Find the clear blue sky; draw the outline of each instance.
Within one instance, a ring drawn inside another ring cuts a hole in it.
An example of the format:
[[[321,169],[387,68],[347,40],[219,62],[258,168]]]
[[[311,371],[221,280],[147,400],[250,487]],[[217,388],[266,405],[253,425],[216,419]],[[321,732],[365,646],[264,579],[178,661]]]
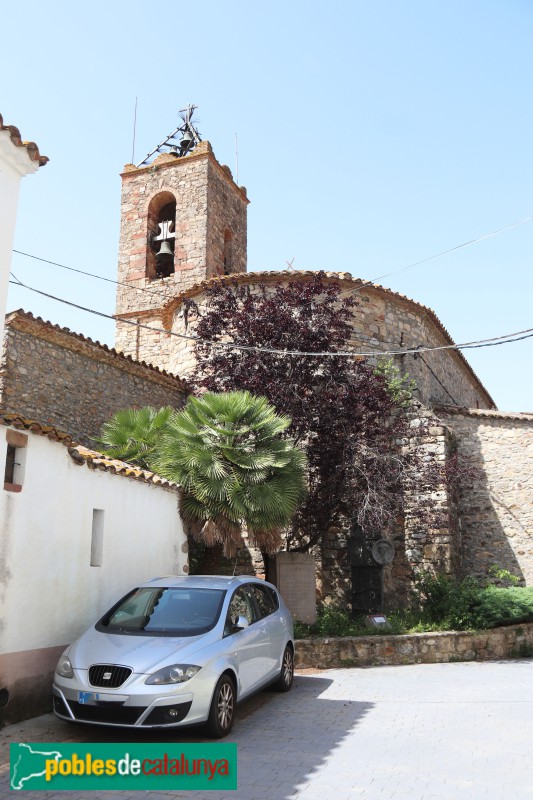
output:
[[[282,269],[294,258],[294,267],[345,271],[369,281],[533,214],[533,105],[531,101],[533,5],[527,0],[423,0],[239,2],[163,3],[118,0],[80,4],[26,2],[3,4],[1,114],[52,159],[45,168],[23,180],[15,248],[113,279],[116,275],[120,203],[120,170],[131,159],[134,104],[138,96],[135,160],[139,160],[178,125],[178,109],[190,102],[198,105],[199,130],[211,143],[218,159],[235,170],[235,132],[238,136],[239,183],[247,186],[249,197],[249,270]],[[432,308],[457,343],[533,327],[533,220],[480,243],[382,280],[383,284]],[[521,342],[464,353],[502,410],[533,411],[532,338]],[[109,313],[114,311],[114,286],[14,255],[13,272],[30,285]],[[113,324],[11,286],[8,309],[22,308],[112,345]]]

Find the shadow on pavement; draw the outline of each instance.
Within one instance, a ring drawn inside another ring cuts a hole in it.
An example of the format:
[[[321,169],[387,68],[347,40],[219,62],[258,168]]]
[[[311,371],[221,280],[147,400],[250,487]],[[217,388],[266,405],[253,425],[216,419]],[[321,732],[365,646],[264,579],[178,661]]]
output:
[[[228,796],[236,800],[285,800],[312,782],[313,775],[373,707],[373,703],[345,699],[346,693],[340,692],[336,699],[334,680],[322,674],[296,676],[292,691],[286,694],[264,691],[239,706],[235,726],[227,741],[237,742],[238,748],[239,789],[231,792],[163,792],[155,790],[146,794],[161,797],[182,797],[211,800]],[[0,764],[4,765],[2,781],[7,780],[7,768],[10,742],[140,742],[183,743],[209,741],[201,727],[167,730],[134,730],[65,723],[50,714],[2,729],[0,733]],[[108,794],[136,797],[136,792],[113,792]],[[24,792],[28,800],[32,792]],[[57,796],[47,792],[46,797]]]

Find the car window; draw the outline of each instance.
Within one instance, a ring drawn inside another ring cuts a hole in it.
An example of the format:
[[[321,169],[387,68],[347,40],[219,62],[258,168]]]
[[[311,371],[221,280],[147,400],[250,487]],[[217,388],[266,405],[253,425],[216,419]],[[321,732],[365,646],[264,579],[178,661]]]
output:
[[[127,624],[136,624],[136,620],[142,620],[148,615],[151,608],[156,601],[155,593],[151,591],[146,591],[139,589],[130,594],[119,606],[111,618],[115,621],[122,620]]]
[[[279,605],[276,593],[269,587],[258,584],[252,584],[251,589],[256,600],[262,617],[265,617],[276,611]]]
[[[220,590],[197,588],[182,588],[168,587],[148,588],[144,587],[136,590],[121,601],[97,623],[96,628],[105,632],[171,636],[192,636],[207,632],[214,627],[219,618],[225,592]]]
[[[257,618],[249,586],[240,586],[234,593],[229,605],[225,627],[224,634],[228,635],[233,632],[233,628],[239,616],[244,616],[251,626]]]

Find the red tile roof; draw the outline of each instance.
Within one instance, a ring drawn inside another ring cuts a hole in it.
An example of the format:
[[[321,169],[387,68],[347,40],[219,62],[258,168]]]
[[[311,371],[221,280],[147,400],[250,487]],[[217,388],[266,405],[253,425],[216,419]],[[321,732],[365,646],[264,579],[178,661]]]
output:
[[[52,441],[56,441],[66,446],[73,461],[79,465],[85,464],[89,469],[104,471],[152,484],[175,490],[179,488],[178,485],[163,478],[154,473],[124,461],[118,460],[96,451],[91,450],[74,442],[70,435],[52,426],[28,419],[16,413],[7,413],[0,411],[0,424],[20,430],[26,430],[38,435],[45,436]]]
[[[9,131],[11,140],[16,147],[24,147],[26,150],[31,160],[38,161],[39,166],[44,166],[49,160],[49,158],[40,154],[37,144],[33,142],[23,141],[19,129],[12,125],[4,125],[2,116],[0,113],[0,130],[5,130]]]
[[[507,412],[489,409],[473,409],[461,408],[454,406],[439,406],[434,409],[436,413],[440,413],[492,419],[498,420],[505,419],[520,422],[533,422],[533,412]]]
[[[70,435],[52,426],[28,419],[17,413],[7,413],[0,410],[0,423],[4,425],[14,427],[20,430],[27,430],[42,436],[45,436],[51,440],[60,442],[66,446],[70,446],[73,440]]]
[[[68,452],[75,462],[80,464],[84,463],[91,469],[95,470],[97,469],[132,478],[168,488],[177,489],[179,488],[177,484],[169,481],[148,470],[143,469],[138,466],[108,456],[99,452],[91,450],[83,446],[77,444],[69,448]]]

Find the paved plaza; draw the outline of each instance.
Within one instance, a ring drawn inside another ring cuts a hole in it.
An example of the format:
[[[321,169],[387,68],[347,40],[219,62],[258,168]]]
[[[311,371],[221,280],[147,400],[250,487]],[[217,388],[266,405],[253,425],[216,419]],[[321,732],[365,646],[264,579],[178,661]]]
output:
[[[66,792],[77,800],[190,798],[196,800],[354,800],[519,800],[533,797],[533,659],[502,662],[464,663],[331,670],[297,675],[293,690],[287,696],[265,691],[241,707],[231,739],[238,744],[239,787],[236,791],[183,792]],[[191,742],[203,740],[201,729],[162,734],[135,734],[88,726],[68,725],[48,715],[0,730],[0,800],[13,800],[15,793],[9,790],[8,742],[125,741]],[[65,792],[23,792],[25,798],[65,800]]]

